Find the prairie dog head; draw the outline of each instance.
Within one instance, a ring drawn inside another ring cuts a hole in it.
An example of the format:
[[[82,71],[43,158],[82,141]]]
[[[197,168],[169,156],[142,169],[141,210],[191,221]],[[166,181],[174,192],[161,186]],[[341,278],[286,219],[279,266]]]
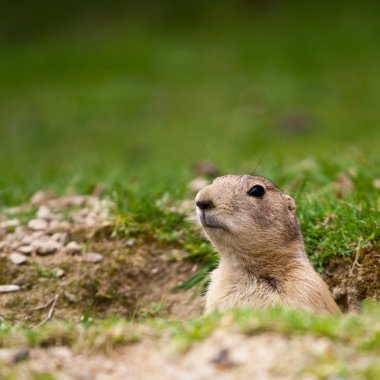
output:
[[[264,177],[244,175],[244,176],[229,175],[215,178],[214,182],[198,192],[195,199],[197,217],[207,236],[220,253],[231,250],[237,253],[246,254],[272,252],[295,241],[302,241],[299,224],[295,212],[295,202],[290,196],[280,191],[274,184]]]

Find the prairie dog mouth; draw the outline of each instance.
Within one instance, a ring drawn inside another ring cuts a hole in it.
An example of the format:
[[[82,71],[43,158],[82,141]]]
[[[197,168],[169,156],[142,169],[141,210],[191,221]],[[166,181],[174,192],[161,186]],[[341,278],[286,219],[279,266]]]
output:
[[[198,213],[198,217],[200,221],[200,222],[204,228],[218,229],[227,230],[227,229],[224,224],[221,223],[216,217],[208,215],[205,211],[202,211]]]

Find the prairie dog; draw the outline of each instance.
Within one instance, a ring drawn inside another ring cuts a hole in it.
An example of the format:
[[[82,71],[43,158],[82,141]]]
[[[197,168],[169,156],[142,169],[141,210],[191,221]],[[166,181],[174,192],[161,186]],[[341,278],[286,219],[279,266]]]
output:
[[[326,284],[313,268],[305,253],[304,243],[295,209],[295,202],[291,197],[280,190],[270,181],[264,177],[227,175],[215,179],[212,184],[199,191],[195,198],[197,217],[206,235],[220,256],[219,266],[211,273],[211,279],[206,296],[206,313],[215,309],[224,310],[239,306],[246,306],[254,308],[263,308],[280,305],[318,313],[334,313],[340,312]]]

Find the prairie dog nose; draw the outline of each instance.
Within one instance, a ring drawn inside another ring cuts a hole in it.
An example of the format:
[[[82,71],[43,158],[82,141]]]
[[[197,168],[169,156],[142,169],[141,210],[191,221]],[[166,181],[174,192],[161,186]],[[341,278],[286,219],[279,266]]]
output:
[[[210,200],[200,200],[196,201],[196,205],[199,209],[203,210],[206,210],[214,208],[214,205],[212,201]]]

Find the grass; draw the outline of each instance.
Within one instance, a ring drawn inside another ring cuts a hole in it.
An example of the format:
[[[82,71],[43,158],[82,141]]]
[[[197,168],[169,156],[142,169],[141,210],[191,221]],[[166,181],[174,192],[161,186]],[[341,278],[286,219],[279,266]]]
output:
[[[313,354],[313,361],[317,359],[316,365],[303,369],[322,379],[329,374],[339,374],[343,379],[355,377],[361,379],[376,379],[380,369],[376,359],[380,353],[380,331],[378,321],[380,313],[379,305],[367,303],[360,313],[347,315],[321,316],[288,309],[275,308],[264,311],[243,309],[238,309],[225,313],[213,313],[199,319],[180,321],[163,319],[147,314],[144,323],[119,318],[93,322],[74,323],[70,321],[52,321],[35,329],[25,326],[11,326],[4,323],[0,325],[0,348],[18,347],[23,349],[40,347],[44,348],[65,346],[80,354],[105,354],[110,355],[124,346],[144,341],[162,341],[177,357],[184,354],[216,331],[222,329],[236,335],[244,336],[243,341],[267,334],[281,336],[289,341],[303,336],[311,339],[308,344],[318,345],[318,339],[324,339],[324,346],[329,348]],[[0,374],[16,378],[22,369],[22,364],[13,368],[14,373],[0,364]],[[353,361],[352,355],[360,359]],[[46,372],[50,377],[55,375]]]
[[[344,165],[331,162],[315,161],[313,166],[305,171],[298,169],[294,176],[296,180],[289,192],[296,198],[299,217],[308,253],[318,269],[322,270],[331,255],[346,256],[355,252],[358,246],[378,246],[380,238],[379,219],[379,212],[377,208],[378,190],[373,187],[372,181],[376,176],[376,165],[368,169],[375,160],[361,158],[366,164],[360,167],[356,161],[348,162]],[[207,263],[215,262],[215,256],[210,247],[188,223],[186,217],[179,214],[168,212],[158,204],[152,202],[143,196],[133,197],[117,192],[115,198],[117,209],[121,216],[118,220],[118,231],[128,235],[143,234],[150,234],[160,241],[167,243],[176,243],[189,252],[189,256],[193,258],[201,258]],[[348,194],[341,196],[337,196],[335,186],[338,174],[344,172],[346,167],[346,176],[352,179],[354,190]],[[283,170],[278,176],[285,176],[297,170],[291,167]],[[350,176],[347,169],[357,169],[357,174]],[[298,190],[301,183],[301,191]]]
[[[339,342],[354,348],[358,351],[380,353],[380,333],[378,321],[380,313],[379,305],[373,304],[367,304],[360,313],[347,315],[323,316],[287,309],[278,308],[266,310],[237,309],[226,313],[213,313],[201,318],[187,321],[180,321],[157,318],[149,312],[144,320],[144,324],[139,321],[130,321],[121,318],[92,322],[73,323],[69,321],[51,322],[37,328],[32,328],[25,326],[11,326],[7,324],[2,324],[0,330],[0,347],[43,347],[66,346],[73,348],[76,352],[110,352],[120,346],[131,344],[146,339],[161,339],[161,337],[170,337],[170,341],[178,352],[185,352],[198,342],[203,340],[216,330],[221,328],[228,329],[233,327],[235,332],[250,336],[258,335],[270,332],[275,333],[288,337],[302,336],[306,334],[315,337],[322,337],[334,342]]]
[[[168,191],[181,195],[190,176],[189,167],[200,159],[211,159],[224,171],[252,171],[260,160],[259,171],[275,179],[290,164],[308,157],[324,158],[339,155],[342,161],[351,159],[353,148],[375,155],[375,140],[378,136],[376,100],[380,85],[376,75],[379,59],[376,48],[378,27],[375,3],[366,8],[348,2],[343,9],[338,5],[327,8],[316,5],[308,12],[297,4],[263,13],[257,10],[245,20],[230,18],[230,28],[220,28],[217,22],[205,21],[196,27],[185,25],[177,31],[174,26],[152,26],[143,22],[87,31],[77,29],[52,33],[33,40],[17,44],[2,44],[1,51],[6,58],[0,62],[2,88],[0,99],[2,203],[17,202],[36,190],[49,186],[62,190],[73,186],[83,190],[90,189],[92,184],[99,181],[112,185],[117,179],[124,187],[139,190],[148,188],[152,196]]]
[[[276,335],[285,338],[290,350],[298,350],[291,345],[291,341],[302,337],[308,339],[307,344],[318,348],[308,347],[309,363],[315,363],[302,368],[302,371],[320,380],[333,375],[343,379],[357,378],[362,379],[377,379],[380,369],[377,359],[380,352],[380,333],[378,321],[380,313],[379,305],[367,304],[360,313],[341,316],[320,316],[287,309],[271,309],[264,311],[258,311],[239,309],[222,314],[214,313],[202,318],[184,322],[147,316],[144,323],[117,318],[95,322],[75,323],[69,321],[51,322],[34,329],[24,326],[12,326],[5,324],[0,325],[0,347],[18,347],[24,349],[40,347],[47,348],[65,346],[82,355],[91,354],[106,354],[108,358],[123,347],[145,341],[145,350],[149,350],[150,342],[156,342],[170,348],[172,361],[174,356],[178,359],[214,333],[222,329],[230,334],[241,337],[242,344],[263,335],[272,336]],[[22,373],[28,373],[31,378],[55,378],[54,371],[41,372],[24,366],[22,362],[12,368],[0,365],[0,374],[8,379],[16,379]],[[282,363],[281,371],[284,376],[291,370],[285,365],[280,357],[277,363]],[[322,338],[325,349],[319,349]]]

